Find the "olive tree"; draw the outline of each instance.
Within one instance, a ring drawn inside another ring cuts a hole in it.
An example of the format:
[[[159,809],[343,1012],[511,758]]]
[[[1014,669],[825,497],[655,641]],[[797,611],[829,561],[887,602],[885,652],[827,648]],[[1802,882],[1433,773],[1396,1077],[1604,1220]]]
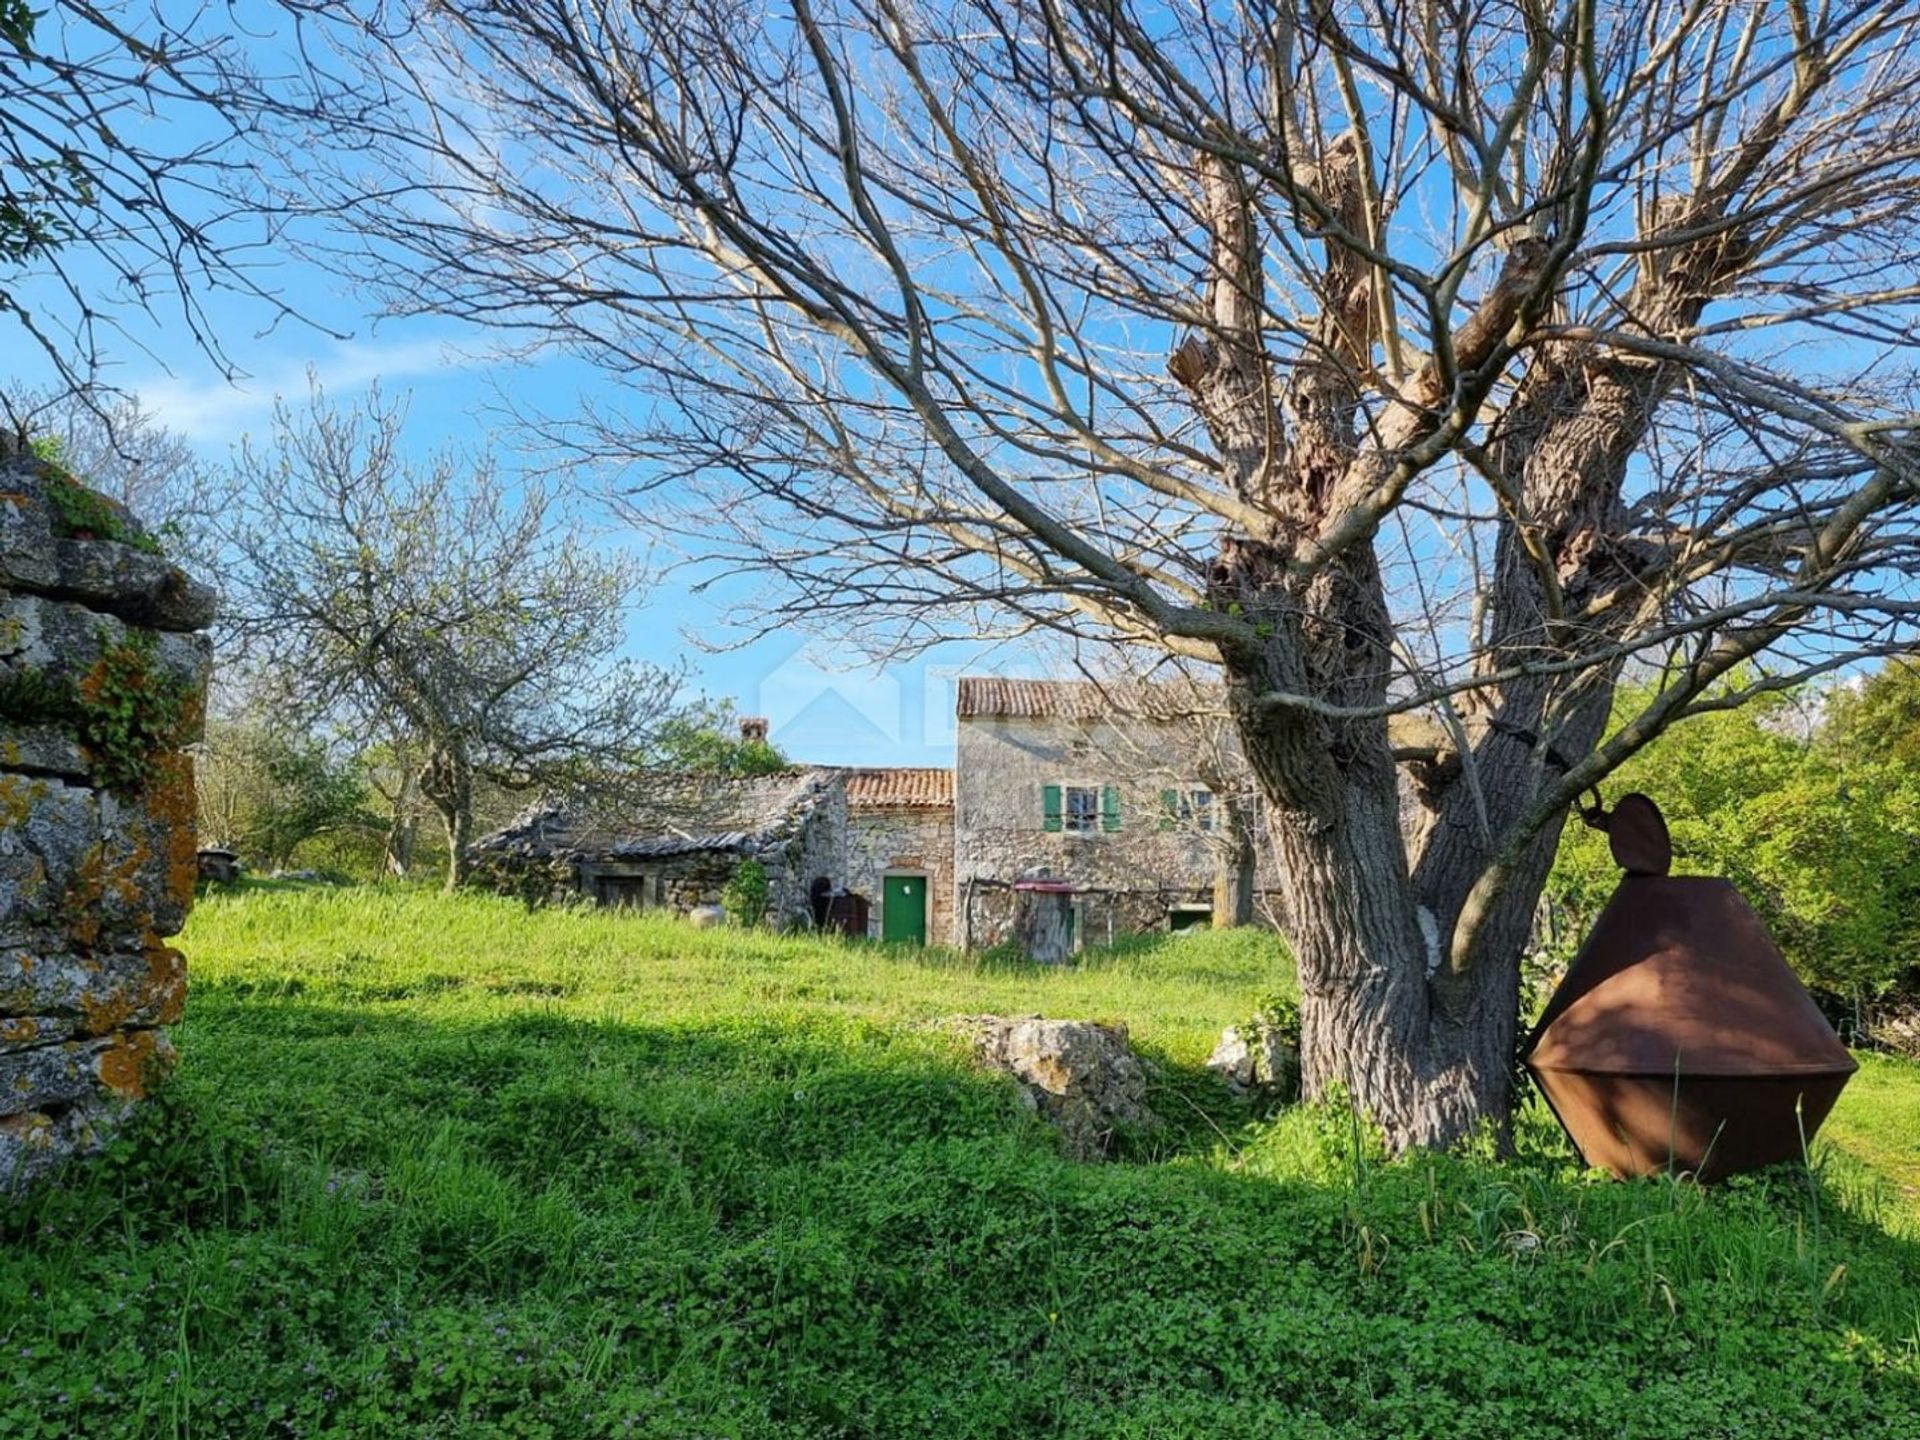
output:
[[[449,851],[447,888],[465,880],[477,781],[517,789],[561,781],[585,768],[625,764],[670,711],[678,677],[621,655],[645,576],[630,555],[605,553],[539,482],[504,479],[490,463],[443,452],[416,466],[400,453],[402,414],[374,393],[357,409],[332,406],[316,391],[308,409],[277,405],[270,443],[241,445],[216,522],[223,548],[227,614],[239,668],[293,714],[325,719],[367,737],[404,734],[412,743],[418,792],[442,819]]]
[[[545,439],[626,474],[638,516],[697,536],[703,554],[778,577],[749,627],[864,624],[892,646],[1037,629],[1165,650],[1215,668],[1265,807],[1302,983],[1306,1091],[1345,1086],[1399,1145],[1449,1142],[1508,1107],[1522,945],[1569,806],[1686,713],[1910,642],[1920,187],[1920,13],[1908,4],[1755,0],[1260,0],[1236,7],[1109,0],[581,0],[388,6],[314,7],[339,47],[338,93],[305,95],[288,134],[341,142],[308,178],[369,241],[339,256],[399,312],[462,316],[598,365],[630,398],[538,422]],[[1605,732],[1616,679],[1631,656],[1664,676],[1627,723]],[[1421,743],[1397,745],[1395,716],[1418,717]],[[1715,682],[1757,662],[1756,680],[1729,693]]]

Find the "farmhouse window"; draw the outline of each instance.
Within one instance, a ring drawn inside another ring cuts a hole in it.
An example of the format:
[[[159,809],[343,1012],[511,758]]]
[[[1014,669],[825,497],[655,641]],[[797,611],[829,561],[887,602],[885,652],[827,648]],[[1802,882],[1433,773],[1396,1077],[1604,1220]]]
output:
[[[1118,787],[1068,784],[1043,786],[1043,827],[1045,831],[1084,834],[1118,831],[1121,827]]]
[[[1161,793],[1161,829],[1170,829],[1177,825],[1209,833],[1216,828],[1214,797],[1210,790],[1202,787],[1186,789],[1164,789]]]

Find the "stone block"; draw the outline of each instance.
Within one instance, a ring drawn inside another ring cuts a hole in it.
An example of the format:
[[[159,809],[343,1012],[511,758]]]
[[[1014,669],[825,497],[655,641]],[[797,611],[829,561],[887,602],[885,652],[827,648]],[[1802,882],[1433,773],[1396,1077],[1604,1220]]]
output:
[[[135,630],[117,617],[74,601],[18,592],[0,597],[0,667],[13,674],[36,673],[52,684],[82,685],[98,664],[107,649],[127,644]],[[150,631],[154,636],[154,666],[159,673],[195,693],[204,690],[211,662],[210,642],[205,635]]]
[[[162,1031],[141,1028],[95,1038],[73,1039],[0,1055],[0,1107],[39,1110],[114,1097],[135,1100],[145,1097],[147,1086],[173,1065],[174,1050]]]
[[[210,626],[217,608],[217,593],[159,555],[113,541],[67,539],[56,542],[57,588],[64,596],[112,613],[123,620],[164,631],[189,632]]]
[[[12,588],[49,589],[57,583],[58,571],[50,516],[39,482],[22,470],[14,470],[0,480],[0,582]]]
[[[79,744],[67,730],[52,724],[18,724],[0,720],[0,770],[20,774],[84,780],[88,773],[88,762]]]
[[[176,810],[184,808],[190,826],[191,778],[187,778],[185,801],[177,793],[182,782],[174,778],[160,788],[166,800],[166,810],[58,780],[0,773],[0,935],[24,929],[63,929],[73,944],[85,951],[108,949],[129,938],[138,944],[149,934],[168,936],[180,930],[193,895],[196,871],[193,832],[182,828]],[[175,771],[189,768],[183,757],[167,767]]]

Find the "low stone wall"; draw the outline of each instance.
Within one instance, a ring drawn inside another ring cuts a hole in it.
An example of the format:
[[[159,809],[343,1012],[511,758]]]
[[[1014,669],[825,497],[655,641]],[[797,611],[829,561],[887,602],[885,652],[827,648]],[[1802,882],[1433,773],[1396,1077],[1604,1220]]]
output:
[[[0,1194],[13,1192],[66,1157],[98,1148],[173,1058],[165,1027],[179,1018],[186,988],[184,957],[165,943],[185,922],[197,879],[192,764],[184,748],[199,737],[210,653],[203,631],[213,618],[214,593],[168,562],[155,541],[126,511],[24,453],[12,437],[0,433]]]

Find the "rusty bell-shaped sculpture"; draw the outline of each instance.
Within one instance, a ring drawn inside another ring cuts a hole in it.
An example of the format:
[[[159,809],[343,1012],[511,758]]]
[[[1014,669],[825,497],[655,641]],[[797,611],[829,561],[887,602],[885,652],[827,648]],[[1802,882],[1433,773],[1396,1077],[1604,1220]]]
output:
[[[1732,884],[1718,877],[1670,877],[1671,849],[1664,817],[1651,799],[1630,793],[1608,814],[1589,812],[1588,822],[1608,830],[1614,859],[1627,871],[1528,1040],[1523,1062],[1586,1162],[1621,1176],[1689,1172],[1707,1181],[1800,1157],[1857,1066],[1777,949],[1759,918]]]

